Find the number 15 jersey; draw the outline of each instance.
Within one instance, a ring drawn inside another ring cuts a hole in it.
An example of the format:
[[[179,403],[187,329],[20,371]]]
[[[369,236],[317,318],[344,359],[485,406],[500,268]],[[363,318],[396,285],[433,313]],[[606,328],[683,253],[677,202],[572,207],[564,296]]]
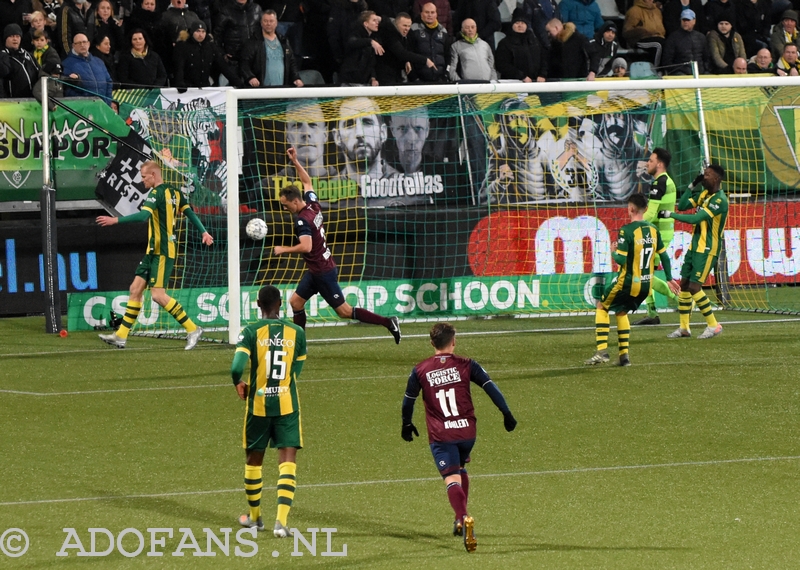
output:
[[[473,382],[482,387],[491,380],[488,375],[478,363],[471,359],[451,354],[440,354],[431,357],[418,364],[413,370],[409,378],[405,396],[415,400],[421,390],[425,406],[427,428],[430,442],[447,442],[468,440],[476,438],[476,421],[469,383]]]

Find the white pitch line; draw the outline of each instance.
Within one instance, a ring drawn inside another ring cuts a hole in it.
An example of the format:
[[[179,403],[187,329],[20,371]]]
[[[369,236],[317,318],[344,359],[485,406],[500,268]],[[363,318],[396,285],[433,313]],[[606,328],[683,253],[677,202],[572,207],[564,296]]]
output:
[[[763,462],[788,461],[800,460],[800,456],[778,456],[776,457],[764,457],[667,463],[562,469],[488,474],[471,474],[470,478],[488,478],[559,475],[636,470],[724,465]],[[230,489],[147,494],[143,494],[36,500],[0,502],[0,507],[13,506],[115,500],[128,500],[146,498],[160,498],[184,496],[191,496],[241,492],[242,488]],[[413,478],[308,484],[301,485],[302,489],[359,486],[440,481],[441,477],[423,477]]]
[[[458,336],[481,336],[515,334],[574,332],[594,330],[594,325],[589,326],[545,328],[491,331],[458,331]],[[69,355],[85,353],[91,354],[103,352],[112,353],[117,353],[121,350],[108,347],[103,347],[95,349],[67,350],[16,353],[0,354],[0,359],[7,358],[29,357],[55,355]],[[391,340],[391,336],[382,335],[378,336],[344,337],[338,338],[308,339],[308,343],[324,343],[353,342],[379,340]],[[724,325],[747,324],[764,324],[792,322],[796,323],[800,322],[800,318],[785,318],[783,319],[747,320],[739,321],[718,321]],[[133,347],[124,349],[125,352],[162,350],[163,351],[174,351],[183,350],[183,347],[164,347],[154,348],[150,346],[138,348]],[[421,334],[403,334],[404,339],[418,338],[423,339],[429,338],[428,332]],[[650,325],[649,328],[662,327],[675,327],[677,324],[663,324],[659,325]],[[232,348],[228,344],[221,344],[218,348]],[[692,324],[699,326],[704,326],[704,322],[698,321]],[[612,329],[617,327],[611,325]]]

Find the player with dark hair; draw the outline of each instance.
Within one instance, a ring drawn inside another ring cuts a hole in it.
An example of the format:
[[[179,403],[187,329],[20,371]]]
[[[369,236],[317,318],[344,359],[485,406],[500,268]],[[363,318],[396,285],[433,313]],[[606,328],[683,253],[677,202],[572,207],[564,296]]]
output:
[[[187,315],[180,303],[168,295],[165,288],[171,276],[178,250],[175,229],[178,214],[183,213],[202,235],[202,243],[208,246],[213,245],[213,238],[206,230],[180,191],[164,183],[160,167],[155,161],[145,161],[140,168],[142,183],[150,191],[142,206],[141,211],[131,215],[119,217],[98,216],[95,221],[102,226],[148,221],[148,242],[147,253],[136,270],[125,312],[120,327],[115,333],[98,335],[105,343],[124,349],[131,328],[135,322],[142,307],[145,288],[150,287],[152,300],[169,312],[187,332],[186,351],[194,348],[203,332]]]
[[[297,151],[293,148],[288,148],[287,153],[305,190],[303,194],[293,185],[282,188],[279,194],[282,207],[296,216],[295,229],[299,243],[293,246],[274,246],[275,255],[301,253],[307,265],[307,270],[290,300],[294,323],[305,329],[306,322],[305,304],[314,294],[320,294],[339,317],[387,327],[398,345],[401,338],[398,317],[387,318],[361,308],[354,308],[347,303],[341,288],[338,283],[338,268],[327,245],[321,209],[308,174],[297,158]]]
[[[679,299],[680,326],[677,330],[669,334],[668,338],[691,337],[690,326],[691,306],[693,300],[706,319],[707,327],[698,339],[709,339],[722,333],[722,326],[717,322],[708,299],[701,287],[716,264],[718,256],[724,240],[724,230],[729,207],[728,199],[720,184],[725,176],[724,168],[716,164],[710,164],[695,180],[694,184],[684,192],[677,206],[678,210],[686,210],[693,207],[697,208],[695,214],[680,214],[664,210],[659,212],[659,218],[670,218],[694,225],[694,229],[691,246],[685,257],[681,272],[681,291]]]
[[[503,415],[505,429],[511,433],[518,423],[510,411],[502,394],[483,368],[472,359],[454,355],[456,329],[448,323],[438,323],[431,328],[430,337],[436,354],[414,367],[409,378],[402,406],[402,438],[410,443],[419,432],[412,422],[415,401],[421,390],[424,403],[430,448],[439,471],[445,482],[449,501],[455,513],[453,535],[462,536],[468,553],[476,550],[477,542],[474,533],[474,520],[467,512],[469,480],[465,466],[476,440],[476,420],[470,390],[470,381],[483,388]]]
[[[239,517],[239,523],[245,527],[265,530],[261,515],[262,469],[265,448],[270,447],[278,449],[277,515],[273,530],[274,537],[283,538],[288,537],[287,519],[293,500],[296,487],[296,451],[302,448],[301,418],[296,383],[306,359],[306,334],[300,327],[280,319],[281,293],[275,286],[267,285],[260,289],[257,302],[263,319],[246,327],[237,346],[231,368],[233,383],[240,398],[246,401],[247,410],[244,423],[243,446],[246,452],[246,460],[244,484],[250,512]],[[248,383],[240,379],[249,360],[251,376]]]
[[[671,154],[668,150],[658,147],[653,150],[647,163],[647,172],[653,179],[648,197],[647,209],[644,214],[643,219],[652,224],[658,229],[665,247],[669,246],[672,241],[674,233],[674,220],[658,217],[658,212],[662,210],[674,211],[677,195],[675,184],[667,172],[671,162]],[[651,325],[660,324],[660,318],[656,310],[654,292],[658,292],[672,300],[678,298],[669,288],[666,282],[653,275],[650,291],[646,300],[648,316],[632,324],[635,325]],[[672,275],[666,275],[667,279],[671,279]]]
[[[671,275],[670,261],[658,230],[642,218],[647,207],[647,199],[641,194],[633,194],[627,198],[627,208],[631,222],[620,229],[616,250],[612,255],[614,259],[619,265],[619,272],[607,286],[601,299],[597,302],[595,319],[596,335],[596,353],[585,362],[588,366],[609,362],[609,357],[607,349],[610,324],[609,312],[615,310],[618,336],[619,366],[630,366],[629,349],[630,324],[627,313],[635,311],[648,296],[654,272],[657,265],[655,260],[658,253],[667,276]],[[674,280],[669,280],[668,285],[676,295],[680,285]]]

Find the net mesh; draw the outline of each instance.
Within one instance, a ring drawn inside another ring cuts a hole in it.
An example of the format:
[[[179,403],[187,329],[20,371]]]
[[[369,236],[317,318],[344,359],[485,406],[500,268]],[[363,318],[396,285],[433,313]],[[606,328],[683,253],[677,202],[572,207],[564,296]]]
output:
[[[800,298],[794,286],[799,268],[794,248],[800,244],[796,191],[800,178],[796,149],[800,140],[798,88],[703,89],[700,97],[694,89],[603,91],[601,82],[592,93],[560,93],[240,100],[238,121],[241,135],[241,173],[224,172],[224,159],[198,147],[223,145],[224,106],[160,111],[168,119],[149,126],[155,149],[173,160],[174,183],[192,180],[191,201],[217,242],[213,249],[204,248],[185,226],[179,238],[183,247],[171,286],[176,290],[194,290],[183,305],[224,328],[227,276],[224,176],[237,175],[240,205],[240,274],[244,295],[242,325],[257,318],[252,293],[266,282],[292,292],[306,268],[300,255],[273,255],[274,246],[295,244],[292,216],[280,208],[279,190],[298,181],[285,153],[289,146],[295,147],[322,203],[327,241],[339,268],[339,280],[351,305],[363,306],[380,314],[423,319],[590,311],[604,277],[615,271],[610,254],[618,229],[628,221],[625,200],[632,193],[650,190],[645,163],[654,147],[666,147],[673,155],[669,170],[680,194],[701,170],[707,157],[728,172],[723,186],[731,201],[721,265],[706,285],[714,289],[717,304],[731,309],[794,312],[800,310]],[[675,278],[691,238],[692,227],[678,222],[670,250]],[[307,310],[310,323],[336,320],[335,313],[316,297]],[[251,218],[263,218],[269,230],[264,239],[249,238],[244,229]],[[167,315],[155,327],[174,328]],[[205,142],[199,141],[195,131],[205,131]]]

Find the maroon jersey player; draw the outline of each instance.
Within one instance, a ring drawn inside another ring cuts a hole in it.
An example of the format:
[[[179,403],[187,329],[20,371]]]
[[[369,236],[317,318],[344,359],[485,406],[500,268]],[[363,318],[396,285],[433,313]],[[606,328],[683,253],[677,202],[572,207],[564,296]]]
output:
[[[302,254],[307,266],[307,271],[290,299],[294,323],[304,328],[306,324],[305,303],[315,294],[320,294],[339,317],[387,327],[398,345],[401,338],[398,317],[387,318],[361,308],[354,308],[347,303],[341,288],[338,283],[338,270],[326,241],[323,215],[308,173],[298,161],[295,148],[289,148],[287,152],[304,187],[304,194],[293,184],[280,190],[280,201],[284,209],[297,216],[295,223],[295,230],[299,243],[293,246],[274,246],[275,255],[298,253]]]
[[[446,485],[448,497],[456,516],[453,533],[462,536],[467,552],[473,552],[477,546],[474,531],[474,520],[467,512],[469,480],[465,466],[476,439],[476,421],[469,384],[475,383],[485,391],[503,414],[505,429],[510,432],[515,429],[517,422],[510,411],[502,394],[483,368],[474,360],[452,354],[455,347],[455,328],[448,323],[438,323],[431,328],[430,337],[436,354],[415,366],[409,378],[402,407],[402,438],[407,441],[413,441],[413,435],[420,435],[412,422],[415,400],[421,391],[424,403],[429,442],[435,463]]]

